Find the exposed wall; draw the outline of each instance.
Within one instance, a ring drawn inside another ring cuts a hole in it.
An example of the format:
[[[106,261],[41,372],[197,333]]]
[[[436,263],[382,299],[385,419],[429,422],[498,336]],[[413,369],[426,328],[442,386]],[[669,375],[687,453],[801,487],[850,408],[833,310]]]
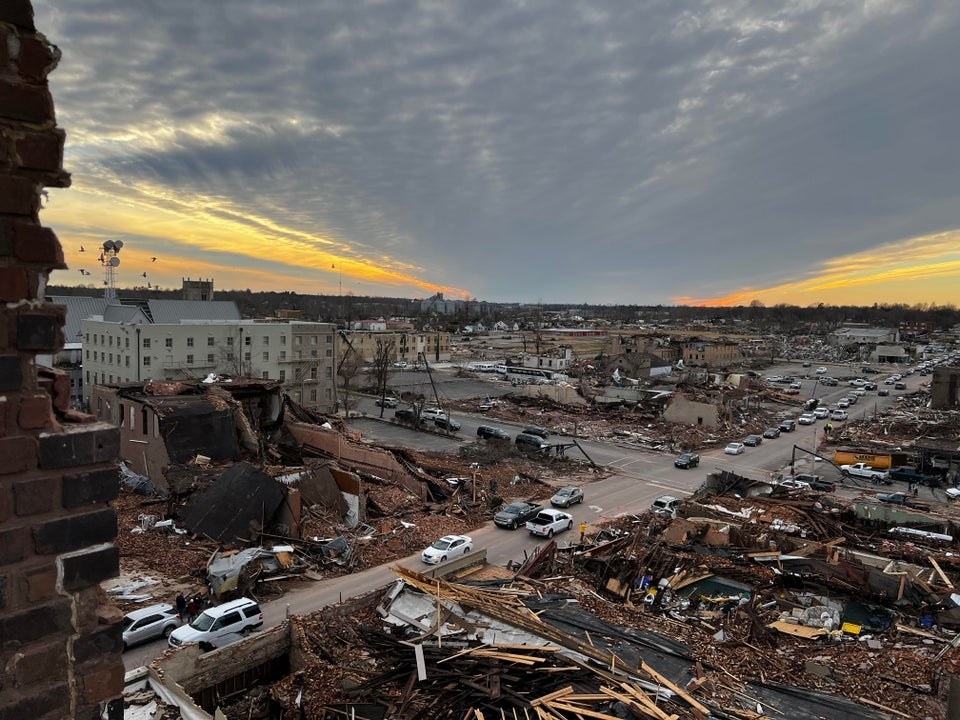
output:
[[[943,410],[955,410],[960,408],[960,368],[954,367],[941,367],[935,367],[932,375],[930,392],[931,396],[931,408]]]
[[[120,629],[110,608],[99,606],[98,582],[118,573],[118,551],[112,543],[117,531],[116,514],[109,504],[117,493],[118,430],[71,410],[69,376],[36,367],[36,355],[55,355],[63,346],[64,307],[43,302],[44,290],[51,270],[65,267],[62,249],[54,232],[40,224],[39,213],[43,187],[68,187],[71,179],[62,168],[64,132],[58,129],[46,78],[59,61],[59,52],[35,29],[30,0],[0,1],[0,713],[0,718],[99,718],[103,701],[120,696],[123,684]],[[110,702],[110,717],[122,718],[122,701]]]
[[[703,403],[691,401],[681,395],[677,394],[672,399],[663,416],[666,421],[690,425],[701,425],[708,428],[716,428],[718,424],[718,407],[711,403]]]

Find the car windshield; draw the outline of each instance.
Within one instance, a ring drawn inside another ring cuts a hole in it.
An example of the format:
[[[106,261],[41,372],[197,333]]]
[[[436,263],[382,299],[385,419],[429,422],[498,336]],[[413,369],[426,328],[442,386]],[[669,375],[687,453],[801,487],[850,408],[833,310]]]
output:
[[[564,489],[560,489],[557,493],[557,496],[559,496],[563,497],[571,495],[574,491],[570,488],[562,488]]]
[[[444,550],[448,549],[451,544],[451,541],[445,539],[441,539],[434,542],[431,547],[437,550]]]
[[[122,620],[121,625],[123,631],[127,630],[134,623],[133,619],[126,615]]]
[[[503,511],[507,513],[514,514],[519,513],[523,509],[522,505],[513,503],[506,506]]]
[[[216,619],[204,612],[192,622],[190,623],[190,627],[199,631],[206,631],[212,626]]]

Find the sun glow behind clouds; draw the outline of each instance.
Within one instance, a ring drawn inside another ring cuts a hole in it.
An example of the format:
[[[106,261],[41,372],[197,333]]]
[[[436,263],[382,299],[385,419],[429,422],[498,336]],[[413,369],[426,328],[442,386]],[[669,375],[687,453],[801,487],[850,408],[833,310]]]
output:
[[[913,238],[845,256],[824,261],[815,274],[797,281],[764,288],[745,288],[721,297],[701,298],[686,296],[672,298],[676,304],[720,307],[747,305],[756,300],[768,305],[785,304],[804,306],[820,303],[832,305],[860,305],[893,301],[910,304],[933,302],[940,304],[955,302],[957,297],[957,278],[960,274],[960,229]]]
[[[281,224],[272,219],[244,211],[224,198],[198,195],[178,196],[169,188],[140,184],[135,188],[128,187],[121,193],[115,188],[73,186],[68,193],[56,193],[44,213],[44,222],[58,231],[72,274],[53,278],[53,282],[78,282],[74,275],[81,267],[91,272],[91,281],[99,274],[98,252],[104,239],[123,239],[127,242],[122,257],[129,260],[121,276],[136,277],[136,285],[152,284],[167,288],[178,287],[183,276],[216,276],[218,287],[265,290],[288,289],[300,292],[337,293],[343,283],[356,294],[395,292],[400,295],[442,292],[455,296],[467,296],[463,289],[439,286],[420,279],[421,268],[386,257],[360,258],[349,245],[332,237]]]

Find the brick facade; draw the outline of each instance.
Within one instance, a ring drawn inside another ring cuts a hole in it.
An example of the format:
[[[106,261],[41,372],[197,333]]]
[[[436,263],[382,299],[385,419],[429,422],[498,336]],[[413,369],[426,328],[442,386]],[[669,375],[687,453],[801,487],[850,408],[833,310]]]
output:
[[[40,224],[41,194],[45,187],[67,188],[71,179],[62,167],[65,133],[57,127],[47,77],[59,61],[60,52],[35,29],[30,0],[4,0],[0,5],[0,323],[0,629],[0,719],[98,718],[106,707],[112,716],[118,716],[124,674],[119,624],[105,621],[99,582],[117,574],[120,561],[113,541],[117,531],[116,515],[110,504],[118,492],[119,429],[69,410],[69,380],[53,370],[36,366],[36,355],[57,352],[63,345],[64,308],[43,302],[44,289],[51,270],[65,268],[63,252],[55,233]]]

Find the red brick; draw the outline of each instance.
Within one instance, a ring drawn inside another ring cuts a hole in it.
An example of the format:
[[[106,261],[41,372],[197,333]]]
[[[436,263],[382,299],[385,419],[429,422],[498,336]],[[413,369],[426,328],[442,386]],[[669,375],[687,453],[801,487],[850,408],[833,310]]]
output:
[[[97,702],[115,697],[121,694],[123,690],[125,669],[118,656],[117,661],[106,667],[82,673],[79,679],[82,686],[81,702],[92,703]]]
[[[20,687],[37,683],[48,677],[65,676],[68,658],[66,638],[52,640],[42,644],[29,645],[20,649],[16,656],[12,657],[9,669],[13,672],[16,685]]]
[[[12,485],[10,482],[0,482],[0,523],[6,522],[13,514]]]
[[[19,589],[21,603],[37,603],[52,599],[58,595],[57,586],[58,571],[54,560],[47,559],[45,563],[22,570],[20,574]]]
[[[7,302],[16,301],[30,298],[28,274],[25,268],[14,266],[0,268],[0,300]]]
[[[52,409],[49,394],[23,396],[19,403],[18,422],[20,428],[26,430],[34,430],[47,428],[51,426],[53,422]]]
[[[42,81],[58,64],[61,54],[59,50],[36,35],[23,35],[21,38],[20,49],[17,59],[17,65],[21,76],[34,81]]]
[[[63,147],[65,139],[65,131],[58,129],[52,129],[46,132],[27,133],[17,138],[15,144],[16,154],[19,159],[19,166],[23,168],[43,170],[58,170],[62,168],[63,152]]]
[[[6,175],[0,175],[0,213],[35,217],[39,209],[39,184],[29,178]],[[5,100],[2,81],[0,84],[0,116],[2,116]]]
[[[61,371],[55,371],[54,380],[52,390],[52,402],[55,409],[64,412],[70,409],[71,403],[71,384],[69,375]]]
[[[14,83],[8,80],[0,80],[0,117],[37,124],[50,123],[55,120],[52,97],[45,86]]]
[[[0,438],[0,458],[4,458],[0,465],[0,475],[22,472],[36,467],[38,446],[35,438],[28,436],[19,435],[15,436]]]
[[[66,269],[62,246],[53,230],[45,227],[36,226],[36,230],[32,232],[18,232],[15,243],[15,254],[21,261],[33,263],[42,263],[54,269]]]
[[[22,560],[30,554],[30,542],[31,536],[29,528],[17,526],[0,529],[0,565],[9,565]]]

